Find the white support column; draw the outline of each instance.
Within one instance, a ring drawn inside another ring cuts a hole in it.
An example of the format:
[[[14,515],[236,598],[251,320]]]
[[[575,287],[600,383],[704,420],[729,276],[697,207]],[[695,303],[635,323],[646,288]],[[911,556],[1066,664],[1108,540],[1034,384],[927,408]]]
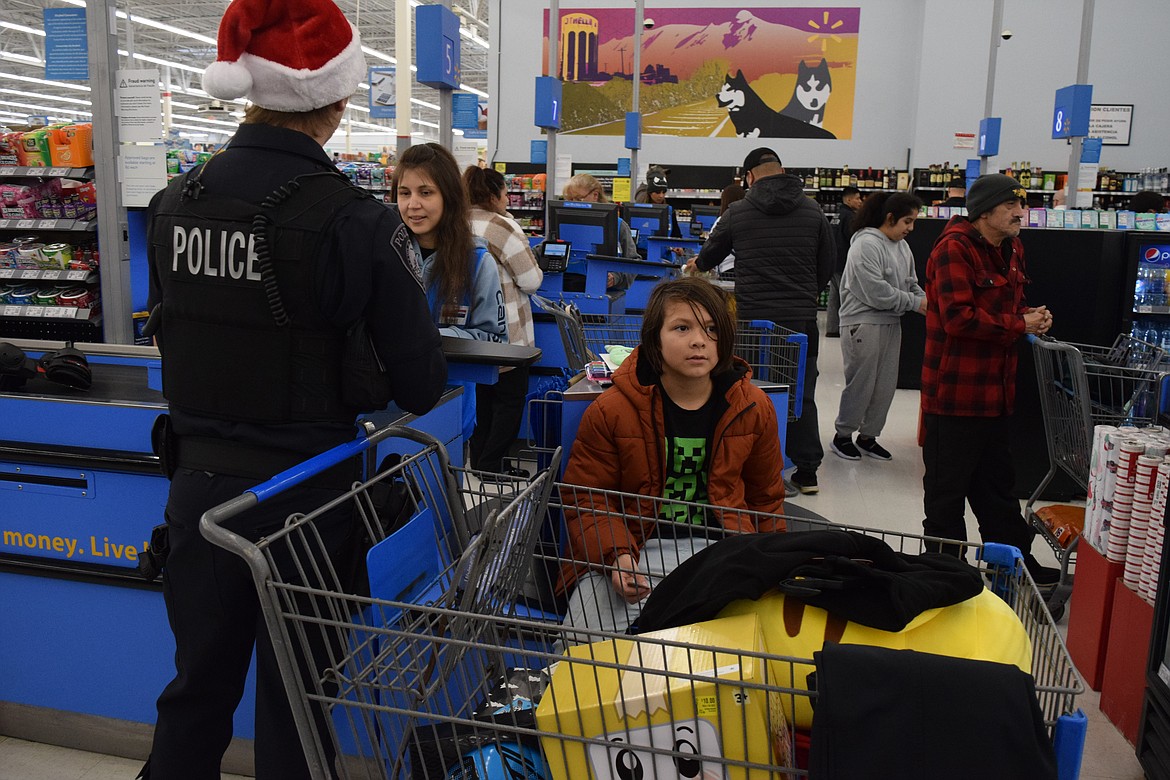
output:
[[[1075,84],[1087,84],[1093,20],[1096,0],[1083,0],[1081,28]],[[1080,183],[1080,169],[1083,138],[1078,136],[1071,139],[1068,167],[1067,194],[1067,204],[1070,208],[1077,204],[1077,193]]]
[[[633,81],[632,88],[632,111],[640,113],[640,84],[642,37],[644,18],[644,0],[636,0],[635,6],[633,63],[632,68]],[[630,149],[630,165],[631,169],[630,182],[630,197],[632,201],[638,185],[639,166],[638,161],[639,149]]]
[[[559,197],[559,190],[556,180],[557,131],[553,129],[546,130],[547,148],[546,173],[546,194],[545,201],[546,205],[545,224],[549,223],[549,203],[552,198]],[[549,26],[548,65],[548,75],[554,77],[562,77],[558,71],[559,57],[560,23],[559,0],[550,0]]]
[[[411,120],[412,76],[410,67],[413,60],[413,14],[408,0],[395,0],[395,57],[397,61],[395,75],[397,146],[397,155],[401,156],[411,145]]]
[[[983,114],[984,119],[993,115],[994,94],[996,75],[998,49],[1002,39],[1001,36],[1003,20],[1004,0],[994,0],[992,24],[991,26],[989,58],[987,81],[985,93],[985,106]],[[980,173],[985,175],[988,171],[988,157],[980,156]]]
[[[93,138],[97,200],[98,244],[101,258],[100,273],[104,334],[107,343],[129,344],[133,343],[127,219],[121,199],[118,165],[119,139],[114,107],[114,73],[118,62],[115,0],[90,0],[86,11],[93,121]]]

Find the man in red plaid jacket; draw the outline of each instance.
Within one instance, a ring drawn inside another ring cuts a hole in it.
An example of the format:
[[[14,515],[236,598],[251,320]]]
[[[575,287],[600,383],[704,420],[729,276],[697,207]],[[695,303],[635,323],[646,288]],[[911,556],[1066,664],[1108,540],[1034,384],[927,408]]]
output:
[[[1026,193],[1012,177],[990,173],[973,182],[967,197],[968,215],[952,218],[931,251],[926,273],[927,314],[921,398],[924,421],[924,533],[929,536],[966,540],[964,501],[969,501],[977,519],[982,541],[1010,544],[1020,549],[1037,584],[1052,584],[1059,578],[1058,570],[1040,566],[1029,550],[1035,533],[1022,516],[1018,500],[1010,494],[1016,478],[1010,454],[1010,417],[1014,409],[1018,341],[1026,334],[1046,334],[1053,322],[1046,307],[1028,307],[1023,293],[1027,278],[1020,238]],[[958,547],[943,546],[944,551],[958,554]]]

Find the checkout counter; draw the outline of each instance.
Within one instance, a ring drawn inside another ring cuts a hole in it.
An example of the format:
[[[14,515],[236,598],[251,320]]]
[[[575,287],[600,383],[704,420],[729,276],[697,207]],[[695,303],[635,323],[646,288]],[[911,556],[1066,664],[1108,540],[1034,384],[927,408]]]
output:
[[[156,717],[155,700],[173,674],[173,644],[159,582],[146,583],[136,574],[137,558],[155,525],[162,523],[169,485],[151,448],[150,432],[156,417],[165,411],[158,352],[154,347],[77,344],[90,362],[94,384],[85,392],[35,378],[16,391],[0,391],[0,635],[0,722],[6,735],[81,749],[146,758]],[[444,337],[450,381],[494,383],[498,366],[528,366],[540,356],[538,349]],[[418,417],[393,408],[366,416],[380,426],[397,422],[421,429],[447,443],[453,463],[462,463],[460,386],[449,387],[433,410]],[[254,691],[252,673],[233,724],[236,740],[225,757],[224,771],[250,774]],[[60,342],[11,341],[32,357],[63,346]],[[401,448],[402,440],[392,440],[385,446]]]

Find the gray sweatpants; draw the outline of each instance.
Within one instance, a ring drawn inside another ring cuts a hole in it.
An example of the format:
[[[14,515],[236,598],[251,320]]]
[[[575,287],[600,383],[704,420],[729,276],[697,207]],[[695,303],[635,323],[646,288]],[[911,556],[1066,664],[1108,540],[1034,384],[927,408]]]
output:
[[[628,604],[614,590],[609,572],[591,572],[579,578],[569,599],[563,626],[578,627],[623,633],[640,613],[646,599],[634,604]],[[638,571],[648,577],[652,590],[683,561],[715,542],[704,538],[659,539],[655,538],[646,542],[639,554]],[[580,635],[578,642],[593,641],[585,635]]]
[[[842,393],[835,427],[838,437],[851,436],[855,431],[868,438],[875,438],[881,434],[896,390],[901,342],[901,328],[900,321],[888,324],[866,324],[844,325],[841,329],[841,344],[844,366],[845,387]]]

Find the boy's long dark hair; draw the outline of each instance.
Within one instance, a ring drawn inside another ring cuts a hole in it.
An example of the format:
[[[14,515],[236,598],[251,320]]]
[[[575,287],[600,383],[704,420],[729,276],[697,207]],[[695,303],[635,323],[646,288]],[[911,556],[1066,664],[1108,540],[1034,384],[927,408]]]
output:
[[[863,228],[880,228],[885,222],[888,214],[896,222],[906,216],[917,213],[923,204],[922,200],[913,194],[902,192],[883,192],[879,191],[866,197],[853,219],[851,225],[854,233]]]
[[[720,373],[731,369],[735,336],[735,321],[731,315],[726,294],[722,290],[701,278],[685,277],[661,283],[652,290],[644,313],[641,337],[641,357],[647,360],[656,375],[662,375],[663,363],[661,344],[661,330],[665,322],[666,306],[668,302],[679,302],[687,304],[694,310],[700,306],[707,311],[716,329],[718,359],[712,374]],[[696,319],[701,320],[696,309]]]
[[[443,212],[436,230],[435,258],[430,277],[431,284],[437,288],[440,304],[457,303],[472,290],[470,258],[474,245],[469,219],[469,203],[457,162],[449,151],[434,142],[412,146],[401,156],[395,168],[392,187],[396,194],[403,173],[413,169],[422,170],[434,183],[443,199]]]

